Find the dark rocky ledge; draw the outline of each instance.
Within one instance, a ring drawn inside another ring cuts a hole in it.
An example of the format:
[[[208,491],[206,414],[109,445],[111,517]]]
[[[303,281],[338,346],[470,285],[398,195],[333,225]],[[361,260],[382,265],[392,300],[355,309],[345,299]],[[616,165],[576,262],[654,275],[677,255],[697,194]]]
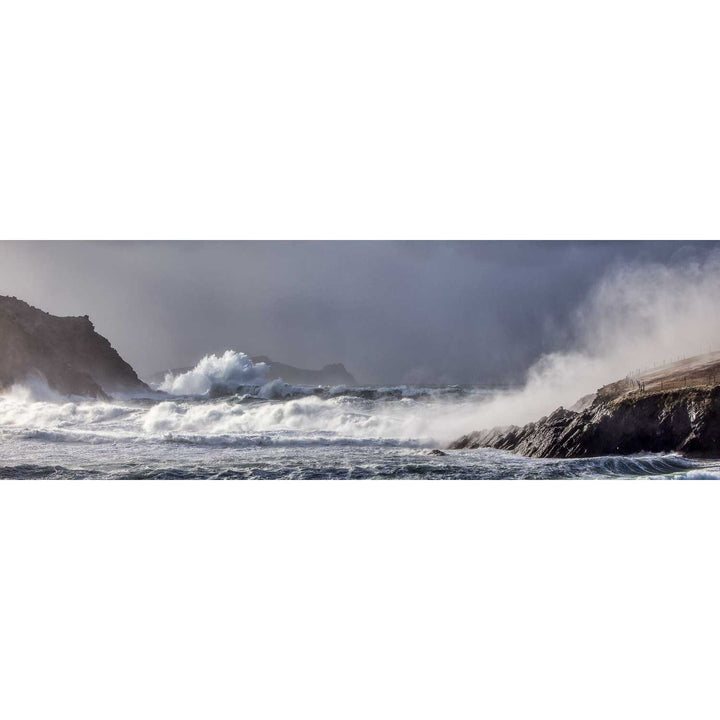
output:
[[[150,390],[139,378],[131,366],[123,360],[107,339],[97,333],[88,316],[72,317],[58,317],[33,307],[14,297],[0,296],[0,389],[40,374],[51,388],[63,394],[106,398],[110,392],[142,392]]]
[[[471,433],[455,441],[449,447],[471,449],[486,447],[512,451],[526,456],[564,458],[647,452],[679,452],[700,457],[720,457],[720,351],[686,358],[637,373],[602,387],[596,393],[583,397],[569,409],[559,408],[548,416],[523,426],[498,427]]]
[[[523,427],[513,426],[475,432],[458,439],[449,447],[471,449],[485,447],[507,450],[531,457],[555,458],[585,457],[616,454],[629,454],[641,452],[680,452],[697,457],[720,457],[720,385],[673,389],[650,392],[633,392],[610,398],[599,393],[588,408],[576,411],[559,408],[550,415]]]

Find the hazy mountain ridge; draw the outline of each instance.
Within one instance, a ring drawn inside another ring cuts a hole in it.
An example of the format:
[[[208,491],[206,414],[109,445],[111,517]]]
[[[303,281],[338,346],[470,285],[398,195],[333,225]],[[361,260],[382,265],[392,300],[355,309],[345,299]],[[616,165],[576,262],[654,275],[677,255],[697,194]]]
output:
[[[254,363],[265,363],[269,366],[268,380],[281,379],[290,384],[299,385],[356,385],[355,377],[348,372],[342,363],[327,364],[320,370],[304,369],[281,363],[276,362],[265,356],[256,356],[251,358]]]
[[[52,315],[14,297],[0,296],[0,387],[6,387],[38,374],[44,377],[50,387],[63,394],[102,397],[112,392],[140,392],[150,390],[138,377],[134,370],[117,352],[106,338],[98,334],[88,316],[64,317]]]

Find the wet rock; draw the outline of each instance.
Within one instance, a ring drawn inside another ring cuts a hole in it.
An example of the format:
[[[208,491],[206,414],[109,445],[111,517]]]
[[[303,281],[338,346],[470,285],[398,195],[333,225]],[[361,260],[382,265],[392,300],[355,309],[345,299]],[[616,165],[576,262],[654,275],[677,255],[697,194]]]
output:
[[[449,447],[470,449],[484,447],[507,450],[531,457],[550,457],[565,458],[648,452],[680,452],[699,457],[720,457],[720,386],[681,389],[649,393],[631,393],[608,399],[600,395],[584,410],[576,411],[559,408],[548,417],[521,427],[513,426],[475,432],[458,439]]]

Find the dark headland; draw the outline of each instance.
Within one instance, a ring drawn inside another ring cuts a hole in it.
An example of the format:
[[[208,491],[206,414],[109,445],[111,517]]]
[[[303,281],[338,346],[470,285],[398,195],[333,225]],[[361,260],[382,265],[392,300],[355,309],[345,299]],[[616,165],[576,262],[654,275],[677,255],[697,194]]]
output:
[[[537,458],[565,458],[648,452],[678,452],[697,457],[720,457],[720,352],[686,359],[609,384],[599,389],[596,394],[582,399],[571,409],[559,408],[548,416],[523,426],[498,427],[471,433],[453,442],[450,447],[456,449],[495,448]]]
[[[106,338],[98,334],[88,316],[62,317],[52,315],[14,297],[0,296],[0,389],[40,374],[52,389],[63,394],[107,398],[108,393],[149,391],[148,386],[140,380],[134,370],[117,352]]]
[[[287,383],[300,386],[305,385],[346,385],[351,386],[357,384],[354,376],[348,372],[342,363],[328,364],[319,370],[299,368],[282,363],[276,362],[265,356],[251,357],[254,363],[262,362],[268,364],[268,380],[281,379]]]

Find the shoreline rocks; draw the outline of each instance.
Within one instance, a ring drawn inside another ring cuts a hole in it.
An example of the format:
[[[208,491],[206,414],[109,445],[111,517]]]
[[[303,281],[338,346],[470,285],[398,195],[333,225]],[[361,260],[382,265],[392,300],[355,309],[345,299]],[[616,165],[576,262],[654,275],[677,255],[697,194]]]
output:
[[[652,392],[634,392],[612,397],[600,391],[587,408],[574,410],[559,408],[547,417],[521,427],[513,426],[473,432],[456,440],[450,445],[450,449],[473,449],[485,447],[506,450],[536,458],[565,458],[648,452],[678,452],[697,457],[720,457],[720,385],[714,385]]]

